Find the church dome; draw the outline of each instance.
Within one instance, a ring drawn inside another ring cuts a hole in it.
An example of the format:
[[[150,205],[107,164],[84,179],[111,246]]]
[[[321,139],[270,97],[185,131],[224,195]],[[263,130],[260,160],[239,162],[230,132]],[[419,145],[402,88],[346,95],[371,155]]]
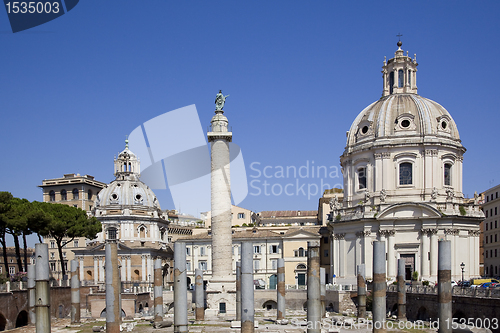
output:
[[[347,136],[346,150],[352,150],[357,146],[361,147],[368,143],[372,147],[386,144],[390,138],[392,144],[407,143],[409,139],[414,139],[421,143],[446,142],[456,145],[460,145],[460,139],[457,127],[453,119],[446,109],[436,102],[413,93],[395,93],[381,98],[364,109],[356,118],[352,124]]]
[[[126,179],[122,180],[116,180],[112,182],[105,188],[99,192],[98,197],[99,204],[101,207],[114,205],[125,206],[140,206],[144,208],[150,207],[151,208],[160,209],[158,201],[153,191],[145,184],[139,180],[133,180]]]
[[[116,179],[105,188],[98,193],[96,205],[101,208],[108,206],[134,206],[134,208],[142,210],[149,208],[152,210],[160,210],[160,206],[154,192],[145,184],[140,179],[140,162],[136,155],[128,149],[128,140],[126,140],[126,147],[118,156],[114,161],[114,174]]]

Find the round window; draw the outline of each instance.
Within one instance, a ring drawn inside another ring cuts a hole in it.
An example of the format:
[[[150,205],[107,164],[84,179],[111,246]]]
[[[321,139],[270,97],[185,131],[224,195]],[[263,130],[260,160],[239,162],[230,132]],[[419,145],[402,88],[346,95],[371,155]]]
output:
[[[118,195],[114,193],[111,195],[111,197],[114,201],[115,200],[118,198]]]
[[[444,121],[442,121],[441,125],[442,129],[446,129],[447,125],[448,124]]]
[[[401,126],[404,128],[406,128],[410,126],[410,121],[406,119],[401,122]]]
[[[136,200],[141,200],[142,196],[139,194],[138,194],[135,196]]]
[[[362,133],[365,134],[368,132],[368,126],[364,126],[362,129]]]

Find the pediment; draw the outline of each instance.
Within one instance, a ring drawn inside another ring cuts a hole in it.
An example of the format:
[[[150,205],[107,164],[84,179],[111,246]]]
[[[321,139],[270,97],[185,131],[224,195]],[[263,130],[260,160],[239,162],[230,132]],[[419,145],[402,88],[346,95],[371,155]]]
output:
[[[433,218],[439,218],[443,215],[435,208],[429,205],[421,203],[401,203],[399,204],[395,204],[388,207],[379,213],[377,217],[378,220],[383,219],[404,219]]]
[[[309,231],[303,230],[295,230],[283,236],[283,238],[298,238],[296,239],[304,238],[317,238],[321,236],[318,233],[314,233]]]

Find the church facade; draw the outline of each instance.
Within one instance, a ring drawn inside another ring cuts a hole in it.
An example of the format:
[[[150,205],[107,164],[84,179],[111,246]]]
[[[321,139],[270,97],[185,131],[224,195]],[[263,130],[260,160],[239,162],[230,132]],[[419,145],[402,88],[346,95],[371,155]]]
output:
[[[346,147],[340,159],[343,175],[344,189],[343,198],[332,197],[330,201],[329,228],[331,232],[331,276],[336,276],[339,283],[354,283],[357,264],[365,264],[367,278],[371,279],[373,253],[371,244],[376,240],[384,240],[386,245],[387,277],[394,280],[397,275],[397,259],[404,258],[406,263],[406,279],[410,279],[418,271],[419,280],[437,281],[438,241],[444,239],[452,241],[452,279],[461,280],[461,263],[465,263],[465,278],[479,276],[479,224],[484,216],[476,201],[471,203],[465,201],[462,189],[462,173],[463,155],[466,150],[462,145],[457,126],[449,112],[438,103],[417,94],[417,61],[401,49],[402,43],[398,41],[398,48],[393,59],[383,62],[383,92],[381,98],[364,109],[355,119],[347,133]]]

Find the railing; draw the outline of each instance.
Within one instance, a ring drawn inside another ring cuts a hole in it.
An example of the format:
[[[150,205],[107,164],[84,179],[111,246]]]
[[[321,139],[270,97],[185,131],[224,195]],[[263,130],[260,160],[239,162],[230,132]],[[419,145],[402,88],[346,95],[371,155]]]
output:
[[[452,295],[457,296],[464,296],[482,298],[500,298],[500,289],[498,288],[462,287],[458,286],[454,286],[452,289]],[[438,291],[438,286],[406,286],[406,293],[429,294],[437,295]],[[397,285],[391,285],[387,287],[387,292],[397,292]]]

